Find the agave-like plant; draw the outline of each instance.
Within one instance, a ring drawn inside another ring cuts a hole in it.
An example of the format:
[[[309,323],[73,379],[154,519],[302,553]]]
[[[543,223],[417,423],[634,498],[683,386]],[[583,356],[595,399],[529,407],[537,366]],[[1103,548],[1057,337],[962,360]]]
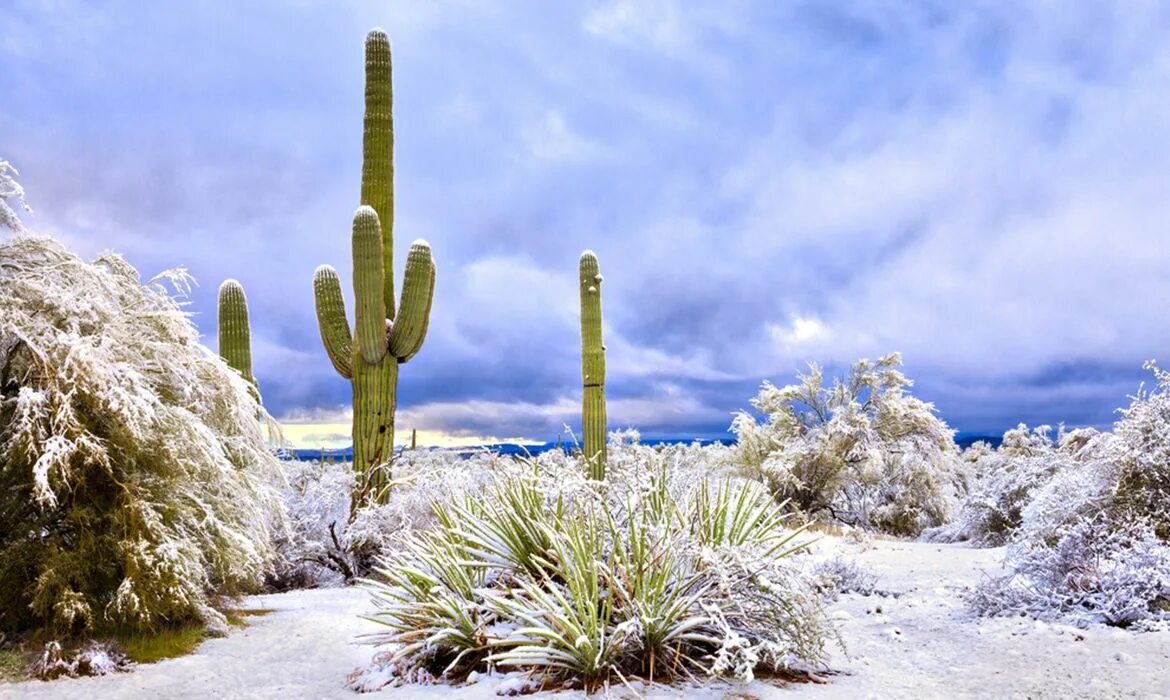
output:
[[[633,675],[652,679],[712,673],[751,674],[756,659],[779,667],[795,659],[818,660],[823,632],[812,597],[797,571],[781,562],[803,546],[762,487],[738,481],[683,490],[666,467],[624,490],[613,483],[566,495],[557,483],[514,472],[498,479],[477,496],[434,505],[437,524],[431,532],[417,533],[383,561],[373,586],[380,609],[371,617],[391,630],[374,641],[396,645],[392,657],[404,675],[417,667],[453,679],[493,664],[530,670],[553,682],[578,681],[589,691],[616,677]]]
[[[447,527],[433,531],[419,533],[404,543],[403,548],[389,553],[374,572],[378,580],[367,580],[379,609],[379,613],[366,619],[387,627],[389,631],[372,635],[371,643],[394,645],[393,660],[398,660],[431,654],[431,665],[441,667],[440,673],[449,674],[463,662],[472,665],[480,660],[488,651],[487,626],[490,620],[484,609],[478,604],[476,591],[484,585],[485,568],[470,564],[465,555],[464,541]]]
[[[505,594],[489,593],[486,597],[488,607],[501,617],[517,621],[521,625],[508,637],[495,644],[500,649],[488,659],[501,665],[538,668],[580,678],[589,690],[619,666],[621,657],[627,653],[632,625],[629,621],[615,622],[615,598],[606,586],[608,567],[604,560],[605,533],[595,513],[591,512],[585,517],[564,519],[557,524],[562,528],[555,530],[545,524],[557,564],[555,571],[557,581],[549,571],[539,580],[518,580],[518,587]]]
[[[814,540],[805,540],[785,550],[809,525],[789,530],[785,525],[790,516],[778,507],[761,485],[752,481],[727,479],[720,483],[712,493],[710,483],[704,480],[697,488],[698,493],[691,499],[692,531],[699,543],[711,548],[752,546],[762,548],[765,556],[783,557],[808,546]]]

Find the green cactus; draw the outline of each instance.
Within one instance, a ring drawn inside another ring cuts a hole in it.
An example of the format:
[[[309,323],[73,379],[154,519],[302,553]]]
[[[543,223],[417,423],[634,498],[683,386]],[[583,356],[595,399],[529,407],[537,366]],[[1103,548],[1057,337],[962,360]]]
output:
[[[581,315],[583,398],[583,414],[582,425],[584,452],[589,468],[590,479],[601,480],[605,479],[606,457],[605,348],[602,341],[601,286],[602,280],[596,255],[587,249],[580,257],[579,268]]]
[[[222,358],[247,381],[251,383],[254,398],[259,401],[258,384],[252,372],[252,363],[248,309],[246,297],[242,285],[234,279],[228,279],[221,284],[218,294],[218,319],[219,351]]]
[[[314,276],[316,310],[323,343],[334,368],[352,383],[354,465],[365,492],[384,499],[393,447],[398,367],[419,352],[427,332],[436,274],[429,244],[417,239],[408,252],[401,298],[396,313],[393,274],[393,140],[391,59],[389,39],[383,31],[376,29],[367,34],[365,46],[366,75],[361,204],[353,218],[353,265],[355,300],[355,327],[351,335],[338,275],[329,265],[320,266]]]

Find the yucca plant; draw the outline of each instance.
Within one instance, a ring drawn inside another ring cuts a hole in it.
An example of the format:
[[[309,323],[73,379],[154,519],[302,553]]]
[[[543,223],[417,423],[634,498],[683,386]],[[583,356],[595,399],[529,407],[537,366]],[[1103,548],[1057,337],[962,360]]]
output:
[[[393,660],[426,656],[435,674],[449,674],[462,663],[472,666],[486,656],[488,645],[486,630],[489,619],[487,612],[479,605],[476,591],[484,585],[485,569],[470,562],[465,555],[465,544],[460,536],[445,527],[435,531],[419,533],[406,542],[402,549],[391,552],[375,570],[376,579],[366,581],[379,607],[378,615],[366,618],[386,627],[389,632],[374,634],[372,643],[395,645]]]
[[[795,661],[811,662],[821,658],[824,629],[810,581],[783,560],[803,546],[760,486],[735,482],[686,489],[689,481],[662,465],[650,478],[579,488],[545,474],[506,471],[482,491],[434,504],[435,526],[405,542],[383,562],[374,585],[379,610],[371,617],[391,630],[374,641],[394,644],[392,673],[404,677],[418,669],[453,680],[494,665],[531,670],[540,682],[579,683],[591,691],[617,677],[669,678],[712,674],[748,677],[758,664],[781,668]]]
[[[564,518],[565,505],[561,498],[549,506],[535,476],[508,479],[495,482],[484,498],[467,497],[459,504],[438,507],[436,511],[465,541],[468,556],[484,565],[515,570],[539,577],[549,565],[549,556],[554,544],[556,527],[550,528],[548,524],[559,525]]]
[[[607,586],[610,576],[605,557],[605,532],[595,511],[590,510],[581,518],[562,519],[559,531],[542,522],[552,543],[552,553],[557,563],[554,574],[547,570],[539,581],[519,579],[516,587],[505,595],[490,593],[486,596],[488,607],[499,615],[516,621],[522,626],[495,645],[500,649],[488,659],[501,665],[546,669],[565,676],[580,678],[588,691],[618,667],[630,644],[632,624],[615,624],[613,591]]]
[[[685,555],[686,543],[669,527],[673,520],[673,509],[655,507],[655,500],[647,499],[648,508],[631,514],[624,527],[611,518],[609,522],[613,544],[613,555],[610,570],[610,587],[619,600],[622,616],[636,623],[641,635],[641,671],[653,681],[664,661],[666,674],[672,676],[681,671],[690,671],[690,652],[696,643],[718,644],[710,633],[710,618],[701,611],[700,604],[710,585],[701,572],[696,570]]]
[[[702,481],[691,501],[691,522],[693,534],[701,545],[714,548],[751,546],[762,548],[765,556],[783,557],[811,544],[811,540],[800,543],[789,549],[784,549],[809,526],[789,530],[786,526],[788,515],[774,503],[769,494],[756,482],[741,480],[735,481],[729,480],[722,481],[712,492],[710,482]]]

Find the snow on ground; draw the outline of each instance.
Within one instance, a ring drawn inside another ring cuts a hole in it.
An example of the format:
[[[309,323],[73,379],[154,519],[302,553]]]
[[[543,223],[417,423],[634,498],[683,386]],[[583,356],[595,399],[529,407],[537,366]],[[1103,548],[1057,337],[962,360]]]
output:
[[[824,553],[843,553],[878,576],[877,587],[890,595],[847,595],[829,607],[847,650],[834,649],[829,683],[775,686],[761,680],[746,686],[720,684],[706,688],[639,688],[648,698],[771,699],[796,698],[952,698],[956,697],[1099,698],[1129,697],[1170,698],[1170,632],[1136,634],[1104,627],[1085,630],[1022,619],[972,619],[956,593],[998,568],[1002,549],[975,549],[965,546],[879,540],[859,545],[828,537],[815,546]],[[247,628],[205,643],[193,655],[137,668],[135,672],[106,677],[0,685],[0,698],[348,698],[362,698],[345,688],[346,674],[372,656],[372,649],[354,644],[354,636],[377,628],[357,616],[369,611],[368,596],[359,589],[329,589],[249,598],[246,607],[273,609],[273,614],[250,618]],[[445,686],[388,688],[370,698],[452,698],[466,700],[494,699],[502,681],[489,679],[477,685],[456,689]],[[582,698],[579,692],[556,693],[558,700]],[[614,697],[635,697],[621,687],[611,690]]]

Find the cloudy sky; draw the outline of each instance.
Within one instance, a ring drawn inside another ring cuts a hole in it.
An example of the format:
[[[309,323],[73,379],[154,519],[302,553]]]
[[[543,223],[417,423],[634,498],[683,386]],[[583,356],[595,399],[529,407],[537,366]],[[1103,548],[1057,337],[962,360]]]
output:
[[[384,26],[394,45],[398,265],[411,238],[431,241],[440,268],[430,334],[422,353],[401,372],[399,425],[454,436],[554,438],[564,424],[578,424],[580,388],[575,264],[582,249],[596,249],[603,269],[611,428],[634,424],[647,435],[721,435],[763,378],[783,383],[812,359],[838,370],[857,358],[901,350],[918,392],[959,430],[996,432],[1020,422],[1107,425],[1144,378],[1141,362],[1170,355],[1170,6],[1158,1],[1101,2],[683,2],[664,0],[569,2],[130,1],[0,0],[0,156],[17,165],[36,214],[27,221],[88,255],[112,247],[147,274],[182,264],[201,281],[189,308],[213,345],[215,289],[226,276],[243,281],[252,309],[256,373],[272,413],[314,425],[297,433],[309,444],[344,436],[349,385],[335,375],[320,346],[310,293],[313,268],[330,262],[350,281],[349,223],[359,190],[363,37],[369,27]]]

